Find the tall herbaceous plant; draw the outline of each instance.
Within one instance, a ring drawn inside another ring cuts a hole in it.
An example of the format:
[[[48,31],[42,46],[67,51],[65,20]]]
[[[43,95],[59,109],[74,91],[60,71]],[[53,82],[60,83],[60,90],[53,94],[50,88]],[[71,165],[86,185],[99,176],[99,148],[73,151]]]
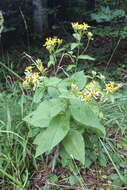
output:
[[[103,113],[99,110],[100,105],[111,101],[114,93],[122,87],[122,84],[115,83],[114,81],[107,81],[101,73],[92,72],[90,76],[85,75],[84,71],[77,71],[78,66],[81,62],[85,64],[85,61],[94,61],[94,58],[86,54],[86,51],[93,36],[92,37],[91,27],[87,24],[72,23],[74,43],[65,44],[62,48],[63,40],[57,37],[47,37],[44,45],[49,53],[49,59],[47,62],[47,67],[45,67],[41,59],[33,60],[33,64],[25,69],[25,79],[23,83],[24,88],[35,90],[33,101],[38,104],[37,109],[33,111],[23,119],[30,125],[31,131],[37,131],[34,134],[35,137],[33,142],[36,146],[36,151],[35,158],[45,153],[55,152],[58,147],[61,157],[66,154],[84,164],[85,164],[85,150],[86,136],[96,135],[97,137],[106,136],[106,131],[103,122]],[[69,66],[63,68],[62,60],[65,56],[70,58],[72,62]],[[61,70],[65,74],[66,78],[59,78],[57,72]],[[47,72],[52,69],[54,71],[52,76]],[[73,70],[73,74],[69,74],[71,69]],[[61,154],[64,150],[64,154]]]

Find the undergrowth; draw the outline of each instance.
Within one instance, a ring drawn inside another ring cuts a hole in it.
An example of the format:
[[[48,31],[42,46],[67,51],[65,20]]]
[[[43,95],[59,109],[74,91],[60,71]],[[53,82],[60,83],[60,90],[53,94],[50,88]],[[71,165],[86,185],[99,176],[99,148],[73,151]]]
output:
[[[6,80],[4,86],[6,86],[5,90],[1,90],[0,97],[0,187],[2,190],[9,189],[23,190],[46,189],[76,189],[89,190],[93,189],[104,190],[118,190],[126,189],[127,185],[127,136],[126,126],[127,122],[126,118],[127,112],[127,108],[126,103],[127,99],[126,90],[126,84],[122,83],[117,83],[111,80],[109,82],[100,72],[99,74],[94,71],[89,75],[85,74],[84,71],[79,71],[78,67],[80,63],[87,63],[96,60],[85,53],[92,38],[92,33],[86,30],[91,27],[86,24],[71,23],[74,30],[73,36],[75,41],[66,45],[61,48],[62,40],[56,37],[46,39],[45,46],[49,54],[49,58],[45,67],[40,59],[34,59],[25,52],[25,56],[30,60],[31,65],[25,69],[25,81],[9,67],[0,62],[0,65],[17,78],[15,83],[10,77],[4,76]],[[64,67],[61,63],[64,57],[71,59],[71,64]],[[85,34],[86,44],[85,48],[82,38]],[[64,77],[61,77],[61,71]]]

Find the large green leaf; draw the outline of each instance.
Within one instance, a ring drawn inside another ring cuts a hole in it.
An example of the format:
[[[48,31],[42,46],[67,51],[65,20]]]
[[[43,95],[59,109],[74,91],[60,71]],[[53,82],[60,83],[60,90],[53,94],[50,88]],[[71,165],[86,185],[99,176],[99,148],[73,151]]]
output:
[[[59,115],[53,118],[50,123],[48,128],[43,132],[40,133],[35,139],[34,144],[36,144],[38,145],[36,151],[36,157],[44,153],[44,152],[52,150],[52,148],[56,146],[56,145],[60,143],[67,134],[69,130],[69,125],[70,115],[66,114],[62,114],[64,115]]]
[[[83,89],[87,81],[86,76],[85,76],[83,71],[79,71],[81,72],[76,72],[76,73],[72,75],[71,79],[73,79],[75,84],[77,84],[77,85],[79,89],[79,90]]]
[[[80,161],[80,162],[84,164],[85,162],[85,147],[84,140],[82,136],[79,132],[75,130],[71,130],[62,142],[65,149],[70,156],[72,155],[73,158]]]
[[[62,80],[56,77],[49,77],[51,78],[46,77],[43,79],[45,86],[50,87],[56,87],[61,81]]]
[[[73,115],[73,118],[85,127],[85,126],[90,128],[94,129],[102,135],[102,134],[105,135],[105,129],[104,127],[100,122],[97,115],[94,111],[92,111],[87,102],[83,102],[78,99],[73,99],[69,102],[71,102],[71,106],[70,106],[72,117]]]
[[[57,89],[52,87],[48,87],[48,95],[53,98],[57,98],[59,94],[58,95],[58,90]]]
[[[41,103],[40,104],[37,109],[24,118],[24,122],[25,121],[32,125],[36,127],[42,127],[40,128],[48,127],[49,123],[53,117],[54,117],[62,111],[64,111],[64,107],[65,105],[62,101],[61,102],[59,98],[55,98],[50,100],[47,101],[47,100]]]
[[[34,95],[33,100],[35,103],[39,103],[43,97],[44,96],[45,88],[37,88]]]

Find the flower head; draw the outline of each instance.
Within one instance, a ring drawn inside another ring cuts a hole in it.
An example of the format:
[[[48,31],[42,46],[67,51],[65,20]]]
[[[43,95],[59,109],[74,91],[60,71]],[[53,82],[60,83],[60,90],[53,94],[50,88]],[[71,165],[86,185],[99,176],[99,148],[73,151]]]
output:
[[[31,66],[29,66],[25,68],[26,73],[27,72],[31,72],[33,67]]]
[[[87,35],[89,40],[92,39],[93,34],[90,32],[89,31]]]
[[[76,84],[72,84],[71,87],[73,90],[78,90],[78,86]]]
[[[72,28],[73,28],[75,32],[81,31],[85,31],[89,28],[91,27],[87,24],[86,23],[80,24],[77,22],[76,23],[72,23]]]
[[[26,80],[25,81],[24,80],[22,84],[24,88],[29,87],[29,82],[30,81]]]
[[[52,37],[54,38],[48,37],[50,38],[46,38],[46,43],[45,41],[44,47],[45,45],[48,50],[52,48],[54,49],[56,46],[61,44],[62,43],[62,39],[56,38],[58,37]]]
[[[117,90],[122,87],[122,83],[118,84],[116,84],[116,83],[112,81],[113,82],[109,82],[107,85],[106,83],[106,93],[109,94],[107,93],[112,93],[116,91]]]

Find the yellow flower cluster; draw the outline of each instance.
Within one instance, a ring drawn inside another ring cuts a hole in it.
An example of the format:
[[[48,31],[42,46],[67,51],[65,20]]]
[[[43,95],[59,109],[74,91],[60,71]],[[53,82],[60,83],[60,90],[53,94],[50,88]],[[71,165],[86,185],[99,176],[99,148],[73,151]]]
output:
[[[31,66],[29,66],[25,68],[25,72],[32,72],[33,67]]]
[[[96,81],[92,81],[92,82],[87,84],[82,92],[81,91],[79,96],[82,101],[85,101],[83,100],[87,101],[91,100],[93,98],[97,100],[98,98],[100,101],[104,101],[103,100],[105,97],[103,93],[99,90],[100,89],[96,87]]]
[[[52,37],[54,38],[48,37],[50,38],[46,38],[46,43],[45,41],[44,47],[45,45],[47,49],[51,48],[52,47],[56,47],[54,46],[62,44],[62,39],[56,38],[58,37]]]
[[[110,83],[106,84],[106,93],[109,94],[107,93],[112,93],[119,89],[121,86],[122,88],[122,83],[118,84],[117,84],[114,82],[108,82]]]
[[[38,72],[34,72],[34,73],[28,71],[26,74],[25,79],[23,82],[23,87],[25,88],[29,88],[30,86],[31,85],[36,86],[40,77]],[[27,69],[27,68],[26,67],[26,69]]]
[[[108,82],[110,83],[106,84],[106,88],[102,90],[101,90],[100,86],[98,89],[97,84],[97,82],[95,81],[91,81],[93,82],[88,83],[82,91],[78,91],[78,86],[76,84],[72,84],[71,89],[72,87],[73,92],[76,92],[78,97],[82,100],[80,101],[89,101],[93,99],[100,102],[104,102],[108,99],[107,95],[110,93],[112,93],[119,89],[121,86],[122,88],[122,83],[118,84],[117,84],[114,82]]]
[[[90,26],[87,24],[86,23],[80,24],[77,22],[73,23],[72,22],[72,27],[75,33],[78,33],[80,36],[81,39],[83,35],[86,35],[89,41],[90,39],[91,41],[93,34],[89,31],[87,30],[92,26]]]
[[[86,23],[80,24],[77,22],[76,23],[72,23],[72,28],[73,28],[75,32],[81,31],[85,31],[89,28],[91,27],[87,24]],[[91,35],[93,33],[89,34],[91,33],[88,34]]]
[[[31,86],[35,88],[39,83],[40,75],[41,73],[41,76],[45,76],[45,71],[46,73],[47,69],[46,67],[45,69],[42,63],[41,59],[37,59],[34,66],[30,66],[26,67],[25,72],[25,80],[23,82],[23,87],[26,88],[30,88]],[[35,67],[40,71],[38,72],[32,72]]]

